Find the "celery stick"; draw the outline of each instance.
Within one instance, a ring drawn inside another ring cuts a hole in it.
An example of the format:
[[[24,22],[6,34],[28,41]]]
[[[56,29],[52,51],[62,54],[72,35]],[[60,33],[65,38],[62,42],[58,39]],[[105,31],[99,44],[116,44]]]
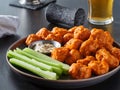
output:
[[[40,65],[41,66],[39,58],[35,57],[28,53],[25,52],[23,52],[23,50],[21,50],[20,48],[16,48],[16,50],[14,50],[14,52],[18,53],[30,58],[31,60],[28,61],[28,59],[26,59],[27,60],[26,62],[28,62],[35,65],[35,66],[39,66]],[[61,75],[63,71],[61,68],[59,68],[58,66],[57,67],[55,67],[57,65],[55,64],[55,66],[52,65],[48,65],[46,64],[47,66],[50,66],[50,69],[53,69],[48,71],[52,71],[53,70],[53,72],[57,73],[58,75]],[[42,65],[42,67],[45,67],[43,68],[45,70],[44,68],[46,68],[45,64],[44,66]],[[34,59],[36,59],[34,60]],[[44,64],[44,62],[43,63]],[[42,69],[42,68],[40,67]],[[36,61],[35,61],[36,60]],[[32,61],[32,62],[31,62]],[[35,63],[35,64],[34,63]],[[58,65],[58,64],[57,64]],[[48,69],[48,68],[47,69]]]
[[[57,78],[57,77],[56,73],[48,71],[44,71],[37,67],[23,61],[13,58],[12,58],[9,60],[11,64],[16,65],[31,72],[46,79],[56,80]]]
[[[37,56],[31,53],[25,52],[23,49],[21,52],[21,50],[17,48],[16,51],[17,52],[26,56],[30,58],[32,58],[40,62],[47,64],[51,66],[53,66],[61,68],[61,65],[60,64],[49,61],[44,58],[36,57]]]
[[[11,52],[13,50],[10,50],[7,52],[7,57],[12,58],[12,57],[8,52]]]
[[[63,72],[64,71],[60,68],[52,66],[53,71],[59,75],[60,76]]]
[[[41,53],[39,53],[29,48],[24,48],[23,51],[28,52],[26,53],[32,54],[32,55],[42,59],[56,63],[61,65],[63,70],[66,72],[68,71],[70,66],[61,62],[57,60],[53,59],[50,57]]]
[[[47,70],[52,71],[52,67],[43,63],[37,61],[33,59],[31,59],[23,55],[17,53],[10,50],[11,51],[8,51],[7,55],[8,53],[8,57],[11,56],[14,58],[19,59],[26,62],[38,67],[44,70]]]
[[[26,56],[32,59],[36,59],[34,60],[41,61],[39,60],[40,58],[35,57],[32,55],[26,52],[25,52],[19,48],[16,48],[16,50],[14,50],[15,52]],[[55,72],[59,75],[61,75],[63,71],[62,68],[61,69],[58,65],[57,67],[55,63],[55,65],[56,66],[50,65],[52,68],[54,72]]]

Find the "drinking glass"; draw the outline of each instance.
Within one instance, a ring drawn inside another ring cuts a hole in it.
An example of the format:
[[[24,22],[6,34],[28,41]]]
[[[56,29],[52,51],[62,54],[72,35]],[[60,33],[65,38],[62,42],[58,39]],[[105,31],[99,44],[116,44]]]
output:
[[[91,24],[100,25],[104,25],[109,24],[113,22],[113,4],[114,0],[88,0],[89,9],[88,12],[88,20]]]

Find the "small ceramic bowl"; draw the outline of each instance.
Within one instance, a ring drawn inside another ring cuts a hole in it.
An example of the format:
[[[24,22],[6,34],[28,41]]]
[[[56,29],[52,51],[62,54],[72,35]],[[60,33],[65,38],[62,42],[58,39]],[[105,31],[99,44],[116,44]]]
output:
[[[36,41],[30,44],[28,47],[35,50],[35,51],[45,54],[51,54],[52,50],[55,48],[61,47],[61,44],[59,42],[52,40],[38,40],[40,41]]]

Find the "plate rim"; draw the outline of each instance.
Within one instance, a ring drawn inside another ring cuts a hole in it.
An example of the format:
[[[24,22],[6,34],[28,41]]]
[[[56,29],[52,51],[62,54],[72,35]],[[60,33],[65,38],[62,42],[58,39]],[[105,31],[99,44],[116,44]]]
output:
[[[67,80],[63,79],[53,80],[45,79],[39,76],[30,74],[22,71],[17,68],[10,63],[8,57],[7,56],[7,52],[6,54],[6,59],[8,64],[12,70],[14,70],[18,73],[22,74],[23,75],[31,78],[32,76],[32,78],[45,81],[57,83],[65,83],[63,84],[68,83],[78,83],[79,81],[79,83],[83,82],[87,82],[93,80],[94,80],[107,76],[107,77],[103,79],[103,81],[107,79],[108,78],[109,78],[114,75],[114,74],[120,70],[120,65],[114,69],[102,75],[97,76],[88,78],[89,79],[65,79]],[[10,46],[7,51],[13,49],[13,45],[15,47],[16,45],[19,46],[16,44],[20,43],[18,44],[20,45],[21,42],[25,42],[26,38],[25,36],[24,38],[22,38],[16,41],[11,45]],[[116,43],[119,47],[120,45],[119,43],[115,41],[115,45]],[[88,84],[87,86],[89,86]]]

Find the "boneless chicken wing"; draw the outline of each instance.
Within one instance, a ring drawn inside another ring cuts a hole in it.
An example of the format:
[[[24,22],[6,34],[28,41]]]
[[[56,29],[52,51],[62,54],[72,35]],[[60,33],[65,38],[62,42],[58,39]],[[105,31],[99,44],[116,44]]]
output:
[[[73,33],[66,33],[63,37],[63,44],[64,44],[69,41],[69,40],[73,38],[74,34],[73,36]]]
[[[27,35],[29,36],[27,37],[25,42],[27,46],[28,45],[29,45],[33,42],[39,40],[43,39],[42,38],[37,36],[36,34],[29,34],[31,35]]]
[[[113,41],[113,39],[109,32],[101,30],[102,29],[95,29],[95,28],[91,30],[91,33],[89,39],[83,42],[80,48],[80,51],[84,56],[93,55],[95,54],[97,50],[103,48],[103,47],[107,49],[108,50],[112,47]]]
[[[89,62],[97,60],[96,59],[96,58],[92,56],[86,56],[86,57],[82,59],[78,59],[77,62],[78,63],[80,63],[84,65],[88,65]]]
[[[82,43],[80,48],[79,49],[80,52],[83,57],[90,56],[94,56],[99,46],[99,45],[96,40],[95,42],[93,39],[89,39],[87,40]]]
[[[89,39],[93,39],[95,42],[96,40],[99,45],[99,48],[105,47],[107,49],[111,48],[112,45],[114,40],[108,31],[105,31],[101,29],[97,29],[95,28],[91,30],[91,34]]]
[[[111,69],[112,69],[118,66],[119,65],[119,61],[118,58],[117,58],[111,54],[110,53],[109,51],[108,51],[104,48],[99,50],[96,52],[96,59],[98,60],[107,62],[110,68]]]
[[[69,33],[74,33],[74,32],[77,28],[79,26],[75,26],[69,29],[68,30]]]
[[[69,50],[74,49],[78,49],[81,45],[83,41],[79,39],[71,38],[73,39],[71,39],[67,42],[66,43],[64,46],[67,48],[71,49]]]
[[[54,27],[51,32],[54,34],[60,34],[62,36],[66,34],[68,32],[67,29],[62,28],[58,27]]]
[[[68,56],[69,50],[70,49],[63,47],[59,47],[61,48],[56,48],[52,50],[51,57],[62,62],[64,62],[67,56]]]
[[[84,26],[80,26],[76,28],[74,32],[74,38],[80,39],[80,40],[84,41],[88,39],[91,33],[89,29],[82,27]]]
[[[97,60],[95,61],[91,61],[88,65],[89,68],[91,68],[93,73],[97,75],[101,75],[107,73],[109,70],[109,66],[107,62],[105,61],[101,61]]]
[[[78,63],[74,63],[70,66],[69,73],[70,74],[72,78],[79,79],[83,79],[92,77],[91,76],[91,68],[88,67],[88,66]]]
[[[48,35],[45,39],[46,40],[54,40],[59,42],[62,43],[63,39],[63,37],[59,34],[54,34],[52,33]]]
[[[66,57],[65,62],[66,63],[70,65],[73,63],[75,63],[80,57],[81,59],[80,52],[78,50],[74,49],[73,49],[69,51],[68,57]]]
[[[43,39],[45,39],[51,32],[46,28],[41,28],[37,33],[36,31],[36,35],[42,38]]]
[[[110,51],[112,55],[116,57],[118,59],[119,59],[120,62],[120,49],[115,47],[112,47],[111,51]]]

